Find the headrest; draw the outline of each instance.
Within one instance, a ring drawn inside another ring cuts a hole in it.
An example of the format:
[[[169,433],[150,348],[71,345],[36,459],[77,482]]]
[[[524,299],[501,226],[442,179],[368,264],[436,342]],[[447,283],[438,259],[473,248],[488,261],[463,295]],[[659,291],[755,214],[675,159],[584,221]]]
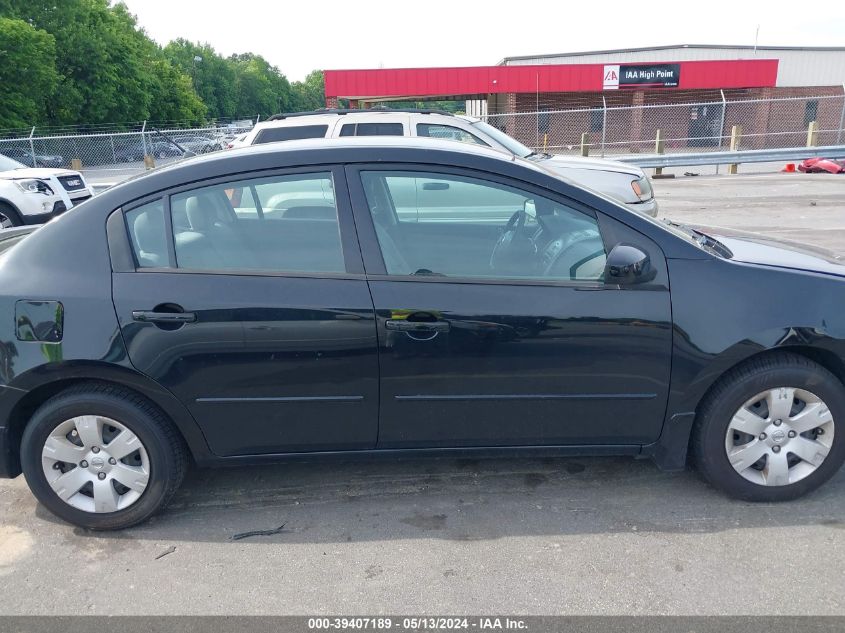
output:
[[[139,249],[147,253],[156,254],[162,254],[166,252],[165,226],[160,210],[156,210],[148,209],[136,217],[134,222],[133,229]]]
[[[187,217],[192,229],[196,231],[202,231],[208,229],[212,226],[217,215],[216,211],[217,207],[216,201],[211,193],[208,192],[189,197],[186,202],[186,211]]]

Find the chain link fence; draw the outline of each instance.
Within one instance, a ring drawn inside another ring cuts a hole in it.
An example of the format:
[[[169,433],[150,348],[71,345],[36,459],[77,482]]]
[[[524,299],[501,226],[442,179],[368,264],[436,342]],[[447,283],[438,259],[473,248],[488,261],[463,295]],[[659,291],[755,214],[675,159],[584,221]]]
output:
[[[632,106],[605,105],[570,109],[545,109],[529,112],[487,114],[486,121],[535,150],[561,154],[581,153],[582,141],[590,155],[615,156],[655,152],[658,130],[666,153],[729,150],[733,126],[741,126],[738,149],[766,149],[800,147],[807,145],[809,124],[816,122],[817,131],[812,141],[814,145],[837,145],[845,142],[845,94],[760,100],[728,100],[723,98],[715,101]]]
[[[203,154],[227,148],[232,140],[251,129],[251,122],[236,125],[195,128],[155,129],[142,125],[139,131],[103,132],[84,134],[39,134],[38,128],[33,128],[27,136],[17,135],[10,138],[0,138],[0,154],[31,167],[74,168],[83,172],[88,180],[96,185],[117,182],[151,167],[163,165],[183,157],[183,152],[178,146],[194,154]]]
[[[729,150],[733,126],[742,126],[737,149],[768,149],[799,147],[807,145],[809,124],[815,122],[817,129],[811,141],[815,146],[845,144],[845,94],[768,99],[724,99],[682,103],[630,106],[608,103],[565,109],[553,109],[549,106],[529,112],[487,114],[484,118],[490,123],[535,150],[561,154],[582,153],[582,144],[589,155],[607,157],[655,152],[656,136],[660,132],[665,153]],[[0,153],[29,166],[77,168],[96,186],[118,182],[136,173],[180,159],[183,154],[168,138],[196,155],[225,149],[233,139],[251,129],[252,121],[237,121],[229,124],[195,128],[174,127],[155,129],[142,123],[135,132],[101,128],[94,132],[76,133],[72,130],[33,128],[28,131],[0,132]]]

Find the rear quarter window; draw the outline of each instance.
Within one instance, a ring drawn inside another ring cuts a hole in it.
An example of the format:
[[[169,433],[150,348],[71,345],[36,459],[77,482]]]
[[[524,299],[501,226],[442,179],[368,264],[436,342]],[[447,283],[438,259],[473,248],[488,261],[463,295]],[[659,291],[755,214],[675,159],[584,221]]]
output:
[[[316,138],[321,138],[325,137],[328,129],[328,125],[308,125],[304,126],[299,126],[268,128],[260,130],[257,134],[253,144],[261,144],[273,142],[296,140]]]
[[[148,268],[165,267],[169,265],[166,238],[163,200],[159,199],[135,208],[125,213],[125,219],[133,251],[139,268]]]

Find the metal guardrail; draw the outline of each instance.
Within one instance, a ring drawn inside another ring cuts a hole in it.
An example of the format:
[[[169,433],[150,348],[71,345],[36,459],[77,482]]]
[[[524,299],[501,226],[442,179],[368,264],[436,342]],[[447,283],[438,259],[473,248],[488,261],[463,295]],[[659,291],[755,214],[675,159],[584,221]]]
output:
[[[638,155],[621,156],[612,158],[620,161],[646,168],[733,164],[757,162],[799,161],[809,158],[845,158],[845,145],[831,146],[785,148],[754,150],[726,151],[686,153]]]

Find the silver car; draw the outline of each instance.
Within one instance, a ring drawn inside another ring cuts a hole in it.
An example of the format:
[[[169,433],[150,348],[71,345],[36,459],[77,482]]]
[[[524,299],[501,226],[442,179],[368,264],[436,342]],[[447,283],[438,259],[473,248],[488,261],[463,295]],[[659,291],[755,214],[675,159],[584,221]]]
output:
[[[247,145],[311,138],[334,138],[350,136],[407,136],[430,137],[491,147],[537,162],[577,184],[601,193],[625,204],[632,210],[653,217],[657,217],[658,207],[650,181],[641,168],[618,161],[576,156],[554,155],[534,151],[497,128],[477,118],[430,110],[398,110],[370,109],[366,110],[331,110],[277,115],[256,125],[245,137],[242,144]]]

